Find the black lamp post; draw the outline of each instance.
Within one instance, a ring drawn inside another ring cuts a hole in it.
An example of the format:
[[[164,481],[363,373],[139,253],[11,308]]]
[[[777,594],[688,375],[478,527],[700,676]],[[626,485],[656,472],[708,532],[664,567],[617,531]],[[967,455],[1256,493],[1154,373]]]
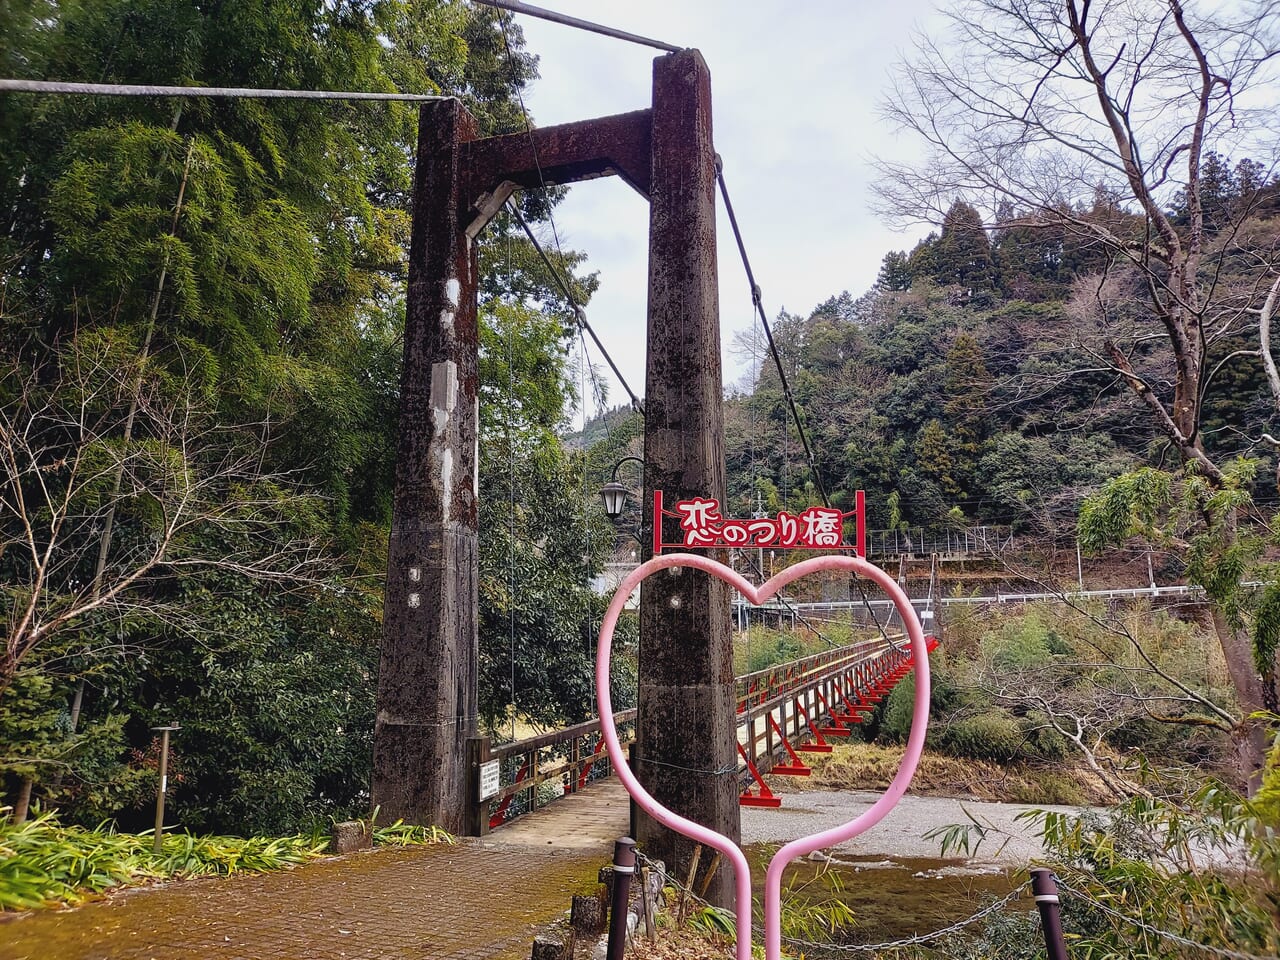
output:
[[[628,488],[617,480],[617,471],[622,464],[628,461],[638,462],[643,468],[644,462],[639,456],[627,456],[616,462],[612,469],[611,480],[600,489],[599,493],[607,516],[614,520],[618,519],[624,511],[627,505],[629,492]]]

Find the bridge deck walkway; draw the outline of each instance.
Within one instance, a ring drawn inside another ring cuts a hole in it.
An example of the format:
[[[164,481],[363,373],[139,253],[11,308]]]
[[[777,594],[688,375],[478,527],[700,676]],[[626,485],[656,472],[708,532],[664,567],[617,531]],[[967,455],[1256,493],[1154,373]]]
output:
[[[69,911],[47,911],[0,921],[0,960],[413,960],[528,960],[535,931],[567,910],[572,894],[593,891],[597,870],[611,857],[613,840],[628,830],[627,797],[612,777],[508,826],[490,837],[428,847],[385,849],[323,860],[290,871],[181,882],[125,893]]]

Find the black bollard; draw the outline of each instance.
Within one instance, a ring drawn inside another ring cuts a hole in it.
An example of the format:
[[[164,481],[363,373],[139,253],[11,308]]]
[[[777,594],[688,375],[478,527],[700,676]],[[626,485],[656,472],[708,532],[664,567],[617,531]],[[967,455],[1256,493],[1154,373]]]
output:
[[[623,960],[626,945],[629,892],[636,861],[635,841],[628,836],[615,841],[612,874],[612,889],[609,930],[606,960]]]
[[[1030,870],[1033,894],[1041,919],[1049,960],[1068,960],[1063,933],[1060,914],[1060,903],[1057,886],[1052,871],[1043,867]]]

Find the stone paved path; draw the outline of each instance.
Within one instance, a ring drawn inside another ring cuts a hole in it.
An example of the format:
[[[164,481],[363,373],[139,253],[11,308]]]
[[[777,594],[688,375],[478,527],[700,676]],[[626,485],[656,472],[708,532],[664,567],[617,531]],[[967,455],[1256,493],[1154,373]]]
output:
[[[382,850],[327,860],[272,874],[189,881],[128,893],[68,911],[45,911],[0,923],[0,960],[381,960],[527,960],[535,930],[564,913],[573,893],[594,890],[597,869],[609,859],[612,838],[627,833],[626,793],[608,780],[482,840],[466,840],[452,846]]]

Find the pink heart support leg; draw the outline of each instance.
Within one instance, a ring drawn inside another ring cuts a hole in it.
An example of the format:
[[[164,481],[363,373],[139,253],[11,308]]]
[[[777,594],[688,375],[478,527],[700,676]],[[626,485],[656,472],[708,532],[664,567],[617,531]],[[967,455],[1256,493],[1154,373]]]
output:
[[[636,779],[625,759],[614,724],[609,682],[611,643],[616,624],[628,598],[649,574],[673,567],[693,567],[723,580],[756,605],[766,602],[791,581],[820,570],[843,569],[875,581],[892,600],[906,626],[916,678],[912,725],[904,758],[891,785],[870,809],[845,825],[788,843],[773,856],[765,875],[765,960],[781,960],[780,893],[783,872],[789,863],[818,849],[850,840],[876,824],[896,805],[909,786],[923,750],[928,716],[930,682],[927,645],[923,630],[908,597],[888,574],[861,558],[840,555],[814,558],[787,568],[757,588],[729,568],[706,557],[689,554],[667,554],[648,561],[630,573],[618,587],[602,623],[598,646],[596,685],[602,731],[608,756],[623,784],[639,806],[665,826],[718,851],[734,866],[736,886],[736,960],[751,960],[752,901],[749,865],[740,848],[728,838],[670,811],[654,799]]]

